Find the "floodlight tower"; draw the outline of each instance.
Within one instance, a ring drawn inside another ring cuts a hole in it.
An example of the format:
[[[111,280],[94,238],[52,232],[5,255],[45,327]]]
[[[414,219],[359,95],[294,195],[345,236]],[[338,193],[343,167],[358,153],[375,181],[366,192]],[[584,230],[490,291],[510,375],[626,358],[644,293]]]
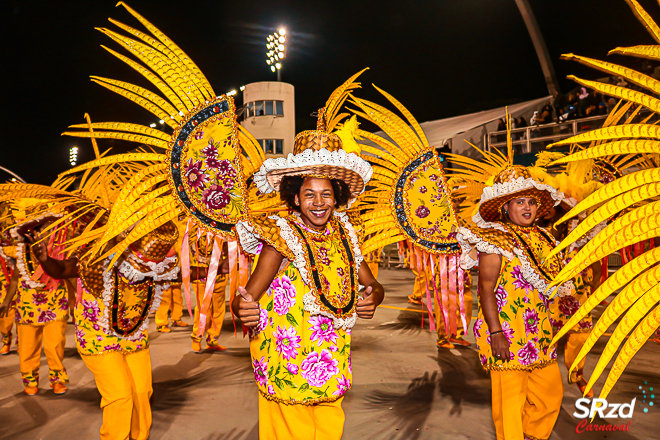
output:
[[[78,147],[76,146],[74,146],[69,149],[70,154],[70,162],[71,166],[76,166],[78,157]]]
[[[281,71],[283,63],[283,60],[286,56],[286,29],[282,27],[276,32],[267,36],[267,45],[266,43],[267,51],[267,63],[270,67],[272,72],[277,72],[277,81],[281,81]]]

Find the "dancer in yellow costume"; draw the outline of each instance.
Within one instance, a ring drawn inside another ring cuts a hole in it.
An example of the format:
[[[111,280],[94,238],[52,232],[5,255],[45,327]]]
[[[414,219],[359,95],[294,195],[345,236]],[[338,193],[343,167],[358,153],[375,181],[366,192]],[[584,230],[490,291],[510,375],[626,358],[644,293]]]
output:
[[[319,130],[303,132],[296,136],[293,154],[284,165],[267,159],[253,181],[263,193],[279,192],[282,199],[295,213],[291,215],[252,218],[249,223],[238,223],[237,228],[243,249],[258,256],[254,271],[245,288],[241,288],[232,305],[235,313],[251,333],[250,349],[255,380],[259,390],[259,430],[261,439],[341,439],[345,417],[341,405],[344,394],[352,385],[351,330],[358,317],[372,318],[375,308],[383,301],[384,291],[363,262],[360,246],[361,240],[348,215],[338,210],[362,192],[372,173],[371,166],[355,154],[344,151],[339,136],[327,132],[326,115],[320,110]],[[366,286],[362,299],[358,294],[359,284]]]
[[[2,270],[0,273],[0,304],[3,304],[8,293],[16,289],[18,281],[18,272],[14,280],[15,259],[8,255],[9,252],[15,257],[15,246],[3,246],[11,244],[8,241],[0,247],[0,263],[2,266]],[[0,333],[2,336],[2,342],[0,350],[0,355],[4,355],[9,354],[11,348],[12,330],[14,326],[16,301],[14,300],[9,302],[6,308],[0,312]],[[13,286],[9,287],[12,282]]]
[[[171,221],[131,245],[131,251],[108,269],[112,256],[94,265],[75,257],[64,260],[55,259],[49,256],[42,241],[33,246],[34,255],[48,274],[56,278],[78,278],[78,288],[81,296],[75,310],[76,336],[77,350],[94,376],[97,387],[102,396],[103,422],[100,431],[100,439],[148,439],[150,431],[152,418],[149,400],[152,393],[151,363],[147,330],[149,312],[158,309],[163,289],[168,288],[168,281],[176,280],[179,272],[178,259],[171,248],[178,238],[178,231]],[[29,241],[36,241],[37,237],[28,234]]]
[[[462,171],[462,179],[482,188],[476,213],[459,228],[458,238],[463,252],[461,263],[467,270],[479,263],[479,314],[473,326],[481,363],[490,372],[492,388],[492,410],[497,438],[501,440],[546,439],[550,437],[561,408],[563,384],[556,358],[556,349],[550,346],[552,335],[548,298],[558,290],[560,296],[572,294],[575,289],[570,281],[557,289],[549,289],[548,285],[564,264],[560,257],[546,258],[557,243],[548,232],[534,225],[535,220],[546,213],[564,197],[553,188],[536,180],[527,168],[514,165],[510,140],[507,157],[497,153],[486,154],[482,163],[468,158],[453,159],[470,165],[472,171]]]
[[[42,347],[46,356],[49,368],[49,380],[55,394],[64,394],[67,390],[68,376],[63,363],[67,321],[69,317],[69,293],[64,281],[52,281],[49,286],[33,279],[34,272],[40,269],[39,264],[30,251],[30,245],[25,243],[17,225],[9,231],[16,243],[16,269],[18,276],[18,282],[15,290],[6,295],[0,309],[0,316],[5,316],[15,298],[15,319],[19,343],[18,350],[21,375],[26,394],[33,395],[38,394],[39,371]],[[38,221],[51,215],[43,214],[32,219]],[[22,206],[16,211],[24,211],[27,206]],[[23,221],[23,216],[19,214],[18,219]]]

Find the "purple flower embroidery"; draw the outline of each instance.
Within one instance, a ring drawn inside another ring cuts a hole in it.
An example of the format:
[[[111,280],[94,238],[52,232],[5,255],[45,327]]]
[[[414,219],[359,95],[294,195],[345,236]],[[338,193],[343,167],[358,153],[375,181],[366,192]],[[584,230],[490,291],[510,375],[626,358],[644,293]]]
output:
[[[84,340],[85,334],[83,330],[79,328],[77,328],[75,334],[76,338],[79,342],[83,342]],[[82,346],[82,343],[81,344]]]
[[[415,211],[415,215],[419,218],[426,218],[430,213],[430,212],[429,208],[423,205],[420,205]]]
[[[580,329],[591,329],[592,327],[592,322],[588,321],[580,321],[579,324],[578,323]]]
[[[98,305],[96,302],[88,300],[82,300],[83,310],[83,318],[88,321],[95,322],[98,320],[98,316],[100,312]]]
[[[430,180],[433,181],[437,181],[438,179],[438,175],[436,174],[431,174],[429,177]]]
[[[104,339],[102,335],[96,335],[96,337],[97,341],[101,342]]]
[[[203,148],[201,152],[207,158],[212,157],[216,157],[217,155],[217,149],[213,144],[209,142],[206,147]]]
[[[486,365],[487,363],[487,358],[484,354],[480,354],[479,357],[479,359],[482,365]]]
[[[311,326],[310,329],[312,332],[310,339],[312,342],[317,340],[317,346],[321,346],[325,342],[336,344],[338,336],[334,328],[332,320],[324,316],[317,315],[310,318],[308,322]]]
[[[324,349],[319,352],[313,351],[301,362],[302,377],[307,380],[310,386],[317,387],[322,387],[331,377],[336,375],[339,373],[338,364],[338,360],[332,358],[332,353],[328,350]]]
[[[517,355],[521,364],[527,366],[532,364],[539,359],[539,350],[536,346],[532,341],[528,341],[523,347],[518,350]]]
[[[349,353],[348,364],[348,370],[351,375],[352,373],[352,367],[351,356]]]
[[[475,322],[473,329],[473,332],[476,339],[480,338],[480,334],[482,325],[484,321],[481,319],[477,319]]]
[[[342,374],[341,378],[337,378],[337,386],[338,384],[337,390],[332,394],[335,396],[339,396],[345,394],[348,389],[350,388],[351,384],[350,380],[347,378]]]
[[[222,175],[224,175],[230,178],[235,178],[237,174],[236,175],[236,170],[232,167],[230,161],[228,160],[221,160],[217,168],[217,172]]]
[[[567,316],[572,316],[579,309],[580,305],[579,301],[575,297],[571,296],[565,296],[559,298],[558,306],[561,313]]]
[[[344,269],[342,267],[338,267],[337,270],[337,272],[338,276],[343,277],[344,275]]]
[[[519,289],[524,289],[529,295],[529,292],[534,290],[534,286],[525,279],[521,271],[520,266],[515,266],[512,271],[512,275],[514,279],[513,283],[515,287]]]
[[[318,258],[320,263],[324,265],[328,266],[330,265],[330,261],[328,257],[328,251],[325,247],[321,246],[318,251]]]
[[[205,163],[207,167],[212,169],[217,168],[220,164],[220,162],[214,157],[208,157],[205,159]]]
[[[283,275],[282,277],[274,279],[270,286],[268,295],[274,295],[274,309],[277,314],[281,316],[285,315],[289,312],[289,308],[295,305],[296,292],[295,288],[291,283],[289,276]]]
[[[497,289],[496,289],[495,293],[497,304],[498,312],[501,312],[503,308],[507,303],[507,293],[505,289],[504,289],[502,285],[498,285]]]
[[[427,192],[427,190],[426,186],[422,186],[419,188],[419,192],[423,194]]]
[[[284,328],[279,325],[274,333],[276,340],[276,351],[286,360],[295,359],[298,353],[298,349],[300,346],[301,337],[297,335],[295,327]]]
[[[204,135],[204,131],[197,131],[199,132],[195,133],[195,138],[196,140],[200,140],[203,139]]]
[[[538,334],[538,326],[540,322],[537,311],[528,307],[523,314],[523,318],[525,325],[525,330],[527,337],[531,334]]]
[[[550,359],[556,360],[557,358],[557,351],[556,346],[553,346],[550,353]]]
[[[259,386],[265,386],[267,382],[267,376],[268,362],[263,355],[260,360],[253,359],[252,361],[253,365],[254,375],[255,380]]]
[[[47,301],[47,297],[45,293],[41,292],[36,292],[33,296],[33,303],[36,305],[41,305],[46,303]]]
[[[203,190],[202,195],[202,201],[209,209],[214,210],[218,210],[223,208],[228,205],[230,201],[230,197],[228,192],[221,186],[217,184],[213,184],[208,188]]]
[[[270,395],[274,395],[275,393],[274,387],[273,386],[269,384],[268,387],[268,392]]]
[[[59,305],[61,310],[67,310],[69,305],[68,298],[64,297],[61,297],[59,301]]]
[[[119,350],[121,349],[121,345],[119,343],[115,343],[104,347],[104,351]]]
[[[94,323],[93,326],[93,328],[95,331],[99,331],[100,330],[100,326],[98,324]]]
[[[299,370],[299,366],[295,364],[289,362],[286,367],[286,368],[291,375],[297,375]]]
[[[184,167],[184,175],[187,181],[191,188],[196,189],[204,189],[209,180],[209,176],[201,170],[202,164],[202,160],[194,162],[191,157],[188,162]]]
[[[42,311],[39,317],[38,318],[38,323],[42,323],[49,322],[55,319],[56,319],[56,314],[50,310],[45,310],[47,311]]]

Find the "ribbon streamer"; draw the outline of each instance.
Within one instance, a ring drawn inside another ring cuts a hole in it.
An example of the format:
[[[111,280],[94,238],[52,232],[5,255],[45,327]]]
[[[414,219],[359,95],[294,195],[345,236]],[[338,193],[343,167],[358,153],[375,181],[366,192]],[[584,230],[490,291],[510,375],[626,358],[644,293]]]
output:
[[[190,280],[191,276],[190,257],[189,232],[190,225],[192,220],[188,219],[182,241],[181,248],[181,260],[182,282],[182,286],[185,296],[187,309],[191,317],[194,317],[192,309],[191,296],[191,289]]]
[[[201,337],[206,329],[207,319],[208,313],[210,306],[216,279],[220,260],[222,251],[215,236],[213,236],[213,249],[206,279],[206,283],[204,295],[201,306],[198,305],[200,316],[200,322],[197,334],[197,337]],[[207,250],[208,248],[211,233],[207,233]]]

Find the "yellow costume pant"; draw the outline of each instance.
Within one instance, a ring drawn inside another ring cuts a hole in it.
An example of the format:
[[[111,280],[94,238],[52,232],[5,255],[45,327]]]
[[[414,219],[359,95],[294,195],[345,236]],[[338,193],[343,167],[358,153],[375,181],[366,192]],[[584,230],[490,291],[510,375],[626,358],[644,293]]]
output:
[[[426,273],[422,270],[418,270],[415,265],[410,268],[415,276],[415,280],[413,289],[412,298],[416,300],[423,300],[426,292]]]
[[[525,435],[535,439],[549,439],[561,409],[563,394],[563,385],[559,365],[555,362],[543,368],[526,370],[491,371],[492,399],[492,413],[498,440],[523,440]]]
[[[314,405],[304,405],[298,404],[290,405],[269,401],[260,394],[259,399],[259,440],[341,440],[345,418],[344,412],[341,406],[344,397],[330,403],[322,403]]]
[[[205,331],[207,344],[212,345],[218,345],[218,341],[225,315],[226,309],[226,290],[228,279],[228,275],[219,275],[216,280],[210,306],[208,313]],[[203,300],[205,286],[205,282],[192,282],[192,288],[195,292],[196,298],[196,306],[194,312],[194,323],[191,337],[193,341],[200,342],[203,335],[198,336],[200,321],[200,317],[199,306]]]
[[[20,369],[23,382],[25,387],[38,387],[42,345],[44,350],[49,368],[49,377],[51,386],[57,383],[68,383],[69,381],[66,371],[63,365],[64,350],[66,339],[65,334],[67,322],[63,321],[54,321],[42,326],[35,326],[23,324],[17,324],[17,330],[19,342],[18,349]]]
[[[564,355],[565,359],[565,365],[569,370],[583,346],[590,333],[588,332],[573,332],[569,334],[565,347],[565,351]],[[586,358],[584,358],[578,363],[578,367],[574,372],[569,374],[568,381],[570,383],[574,383],[583,378],[583,367],[584,367]]]
[[[462,320],[460,316],[460,310],[457,310],[457,336],[463,337],[469,328],[472,316],[473,304],[473,297],[471,289],[465,287],[464,292],[465,316],[467,328],[463,328]],[[438,341],[443,342],[447,339],[448,333],[445,328],[443,317],[437,299],[434,295],[434,304],[436,323],[438,334]]]
[[[103,423],[100,429],[100,440],[144,440],[148,438],[152,421],[152,416],[149,400],[152,393],[152,372],[149,348],[138,352],[126,354],[118,352],[87,356],[82,356],[84,362],[94,376],[97,388],[102,396],[101,405],[103,412]]]
[[[3,317],[0,317],[0,334],[2,334],[2,345],[8,344],[11,342],[12,332],[13,327],[15,318],[15,306],[9,309],[7,316]]]
[[[167,290],[163,294],[160,305],[155,315],[155,322],[158,327],[170,325],[169,324],[168,314],[171,309],[171,317],[172,321],[180,321],[183,315],[183,303],[181,285],[177,284],[172,286]]]
[[[377,279],[379,268],[379,263],[377,262],[369,262],[365,263],[367,264],[369,268],[375,279]]]

